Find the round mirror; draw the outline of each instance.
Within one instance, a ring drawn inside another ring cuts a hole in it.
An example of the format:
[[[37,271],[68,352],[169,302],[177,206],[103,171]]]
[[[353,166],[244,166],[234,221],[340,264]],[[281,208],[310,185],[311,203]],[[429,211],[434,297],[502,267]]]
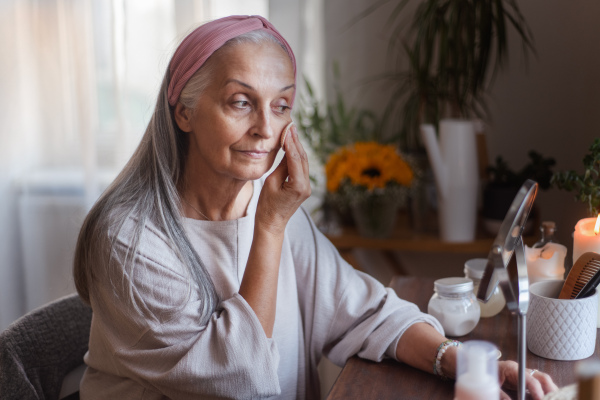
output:
[[[497,236],[488,255],[488,261],[478,290],[477,297],[484,301],[488,301],[498,284],[499,280],[496,268],[506,268],[521,237],[530,212],[537,194],[538,184],[532,180],[527,180],[521,187],[517,193],[504,219]]]

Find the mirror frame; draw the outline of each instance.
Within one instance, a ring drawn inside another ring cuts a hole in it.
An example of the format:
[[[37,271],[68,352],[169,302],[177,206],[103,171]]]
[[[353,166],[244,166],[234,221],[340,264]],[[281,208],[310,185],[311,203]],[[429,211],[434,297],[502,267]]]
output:
[[[491,297],[501,280],[505,280],[508,275],[505,273],[509,263],[515,250],[521,243],[523,231],[537,194],[538,188],[538,183],[529,179],[520,187],[505,217],[488,255],[488,259],[478,291],[477,296],[482,301],[487,302]],[[519,292],[518,288],[514,288],[517,289],[515,293]]]

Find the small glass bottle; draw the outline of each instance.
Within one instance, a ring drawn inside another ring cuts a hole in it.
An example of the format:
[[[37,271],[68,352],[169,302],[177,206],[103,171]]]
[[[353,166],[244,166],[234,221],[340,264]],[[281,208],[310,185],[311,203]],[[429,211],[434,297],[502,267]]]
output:
[[[428,313],[438,319],[444,329],[446,334],[450,336],[462,336],[467,334],[473,330],[479,321],[480,317],[480,309],[479,304],[473,292],[473,282],[471,279],[459,277],[445,278],[434,281],[434,293],[429,302],[428,307]]]
[[[506,304],[506,301],[502,292],[499,286],[497,286],[489,299],[486,303],[479,301],[480,310],[482,318],[492,317],[500,313]],[[470,278],[473,282],[473,292],[477,294],[488,260],[484,258],[474,258],[476,259],[471,259],[465,262],[464,272],[466,278]]]
[[[541,235],[541,239],[532,246],[532,248],[540,248],[547,244],[551,242],[556,243],[555,237],[554,236],[556,232],[556,226],[555,222],[551,221],[543,221],[540,227]]]

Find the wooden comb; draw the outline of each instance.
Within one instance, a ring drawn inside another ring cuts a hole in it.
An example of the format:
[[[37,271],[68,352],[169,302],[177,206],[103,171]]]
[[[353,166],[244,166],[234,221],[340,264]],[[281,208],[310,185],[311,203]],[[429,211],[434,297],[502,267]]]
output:
[[[564,283],[558,298],[561,299],[574,299],[586,285],[596,274],[600,269],[600,254],[593,252],[586,252],[580,256],[571,269]]]

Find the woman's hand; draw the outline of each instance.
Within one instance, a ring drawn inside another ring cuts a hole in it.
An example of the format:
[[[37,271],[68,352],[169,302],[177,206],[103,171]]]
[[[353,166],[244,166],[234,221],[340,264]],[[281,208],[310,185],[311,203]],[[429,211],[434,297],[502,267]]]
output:
[[[550,376],[540,371],[527,369],[525,373],[526,387],[534,400],[541,400],[546,393],[552,392],[558,390],[558,388],[554,383]],[[499,361],[498,366],[500,383],[504,389],[516,390],[518,386],[518,364],[513,361]],[[501,391],[501,400],[510,400],[510,397],[505,393]]]
[[[296,126],[292,125],[286,138],[283,147],[286,153],[279,165],[266,180],[260,196],[257,208],[256,224],[272,233],[283,233],[288,221],[300,206],[311,194],[308,159],[298,137]]]
[[[240,286],[239,293],[248,303],[254,311],[262,326],[267,337],[272,337],[276,308],[278,274],[285,228],[288,221],[305,199],[309,197],[311,192],[310,186],[307,155],[301,145],[297,133],[296,129],[293,125],[285,140],[284,147],[286,153],[280,164],[266,180],[260,195],[257,207],[254,236],[248,260],[242,281]]]

